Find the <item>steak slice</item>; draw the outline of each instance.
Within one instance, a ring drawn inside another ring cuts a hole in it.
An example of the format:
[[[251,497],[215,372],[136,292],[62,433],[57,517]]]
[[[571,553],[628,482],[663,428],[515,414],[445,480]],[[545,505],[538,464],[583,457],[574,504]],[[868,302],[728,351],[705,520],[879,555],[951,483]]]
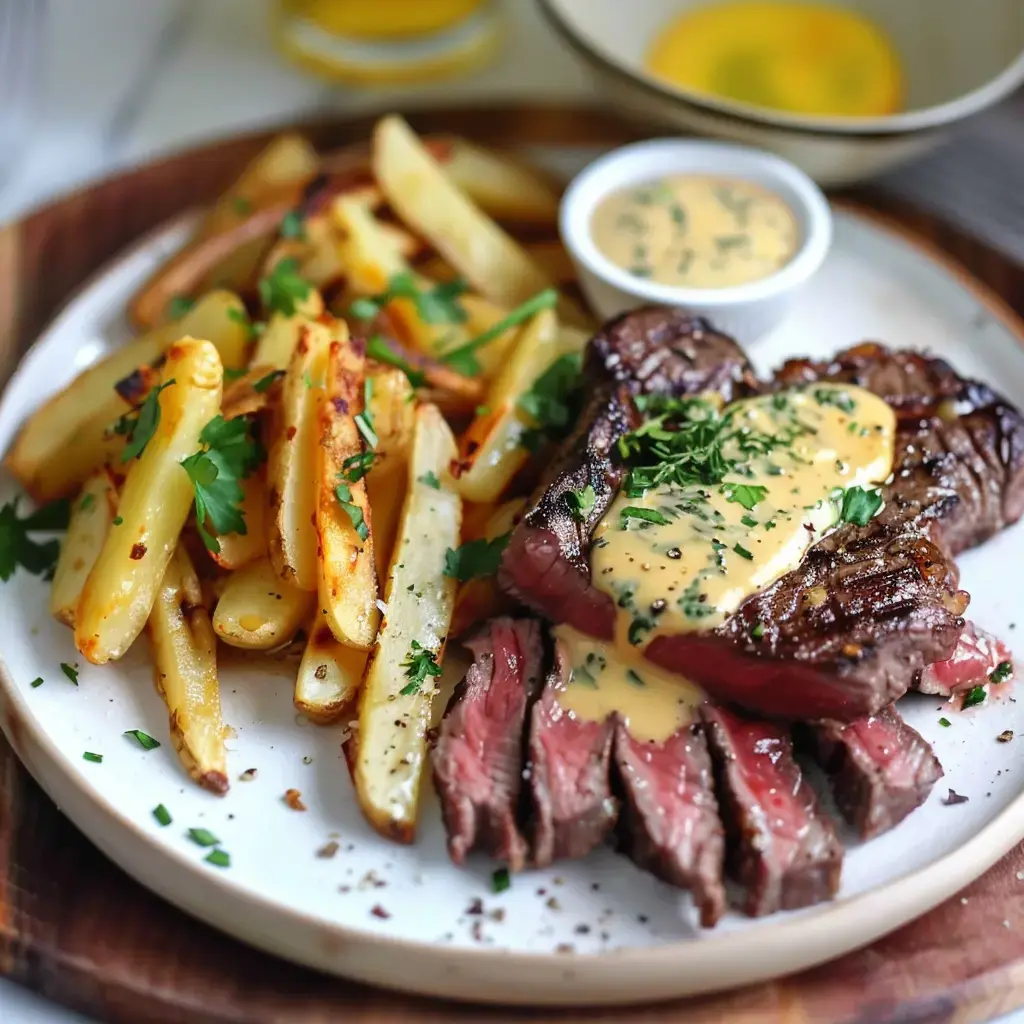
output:
[[[925,801],[935,783],[944,773],[930,745],[906,723],[891,704],[876,714],[847,724],[824,722],[808,727],[816,760],[828,774],[839,811],[857,830],[862,839],[873,838],[891,829]]]
[[[557,692],[568,680],[571,667],[560,645],[556,644],[553,669],[531,711],[527,772],[532,805],[532,864],[540,868],[559,860],[584,857],[612,831],[617,817],[619,803],[611,793],[610,766],[615,721],[611,718],[599,723],[583,721],[563,711],[557,701]]]
[[[483,850],[516,871],[526,866],[528,848],[516,821],[523,769],[523,733],[527,704],[538,688],[542,677],[543,646],[539,622],[527,619],[494,618],[473,638],[465,641],[475,659],[448,704],[432,754],[433,777],[441,804],[451,859],[460,865],[471,850]]]
[[[622,811],[618,826],[620,847],[638,866],[668,883],[690,891],[699,910],[702,926],[712,927],[720,917],[726,904],[722,878],[724,838],[712,785],[711,763],[703,730],[699,724],[685,726],[662,743],[643,742],[634,738],[621,720],[615,726],[614,758],[622,800]]]
[[[831,898],[838,888],[844,853],[830,820],[822,815],[817,799],[794,758],[788,728],[777,723],[744,719],[722,708],[706,705],[701,709],[715,770],[717,790],[727,837],[726,870],[745,890],[744,912],[751,916],[762,916],[783,909],[797,909]]]
[[[953,655],[945,661],[933,663],[923,669],[914,683],[914,688],[920,692],[948,697],[959,691],[989,682],[989,675],[1005,663],[1010,663],[1012,672],[1012,656],[1008,647],[996,637],[968,621],[959,639]]]
[[[649,308],[633,311],[609,322],[588,344],[583,371],[583,382],[588,398],[573,433],[564,443],[541,482],[504,552],[498,580],[505,591],[555,622],[565,622],[590,635],[611,637],[616,609],[610,596],[590,586],[589,537],[619,490],[625,471],[615,452],[618,438],[638,426],[640,418],[633,399],[636,395],[657,393],[683,396],[708,391],[720,394],[728,401],[751,392],[756,385],[745,356],[732,339],[713,330],[706,322],[675,309]],[[594,506],[580,519],[569,511],[565,496],[568,491],[582,491],[588,486],[594,489]]]

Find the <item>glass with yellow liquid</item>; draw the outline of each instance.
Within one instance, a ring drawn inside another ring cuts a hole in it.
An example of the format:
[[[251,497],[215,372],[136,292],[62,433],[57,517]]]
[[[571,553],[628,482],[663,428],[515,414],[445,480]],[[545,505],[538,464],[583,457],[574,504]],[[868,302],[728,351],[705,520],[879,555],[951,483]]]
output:
[[[274,31],[279,48],[291,59],[314,72],[333,79],[358,84],[384,84],[420,81],[463,73],[482,64],[494,54],[498,39],[498,15],[494,0],[276,0]]]

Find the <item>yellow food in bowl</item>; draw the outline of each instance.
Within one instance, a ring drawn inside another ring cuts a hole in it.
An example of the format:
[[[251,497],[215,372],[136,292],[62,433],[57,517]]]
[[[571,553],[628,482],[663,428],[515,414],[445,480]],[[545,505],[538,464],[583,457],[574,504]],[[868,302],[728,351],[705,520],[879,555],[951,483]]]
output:
[[[654,40],[645,63],[650,72],[668,83],[713,96],[802,115],[866,117],[890,114],[900,109],[903,89],[899,56],[887,36],[872,22],[848,10],[827,5],[765,0],[737,0],[689,10],[670,23]]]

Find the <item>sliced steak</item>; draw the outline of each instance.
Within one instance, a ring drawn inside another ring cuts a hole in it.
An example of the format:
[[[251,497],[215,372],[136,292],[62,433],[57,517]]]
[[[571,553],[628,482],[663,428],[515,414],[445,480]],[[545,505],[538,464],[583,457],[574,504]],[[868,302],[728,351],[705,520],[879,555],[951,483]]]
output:
[[[588,346],[583,371],[584,388],[588,398],[575,430],[557,454],[505,550],[498,578],[505,591],[554,621],[568,623],[591,635],[611,637],[615,615],[614,603],[608,595],[590,586],[589,537],[618,491],[625,472],[615,450],[618,439],[641,422],[633,397],[642,394],[689,395],[711,390],[728,401],[751,392],[756,385],[745,356],[732,339],[713,330],[706,322],[675,309],[649,308],[628,313],[608,323]],[[581,520],[571,513],[564,497],[568,491],[581,491],[592,486],[595,503]]]
[[[543,867],[559,859],[573,859],[585,856],[612,831],[617,817],[618,803],[611,790],[610,775],[614,722],[611,718],[602,723],[581,721],[563,711],[557,701],[557,692],[568,680],[571,666],[560,646],[556,645],[553,668],[531,710],[527,773],[532,806],[532,859],[534,866]]]
[[[716,775],[716,787],[727,836],[726,870],[744,888],[744,912],[751,916],[761,916],[782,909],[794,909],[832,898],[839,885],[843,853],[831,822],[822,813],[814,793],[794,759],[788,728],[779,724],[742,718],[725,709],[706,705],[702,710]]]
[[[539,623],[528,619],[495,618],[467,643],[475,659],[448,704],[432,754],[433,774],[449,839],[448,846],[451,859],[460,865],[471,850],[483,850],[515,870],[521,870],[527,862],[527,844],[516,822],[523,771],[523,734],[527,705],[542,681],[543,646]]]
[[[618,826],[620,847],[640,867],[671,884],[691,892],[704,927],[714,926],[725,908],[725,895],[722,881],[724,838],[712,785],[711,763],[703,730],[699,724],[684,727],[662,743],[644,742],[633,738],[621,720],[615,727],[614,760],[622,796],[622,811]]]
[[[914,688],[922,693],[946,696],[951,696],[956,692],[987,683],[991,674],[1002,665],[1009,663],[1012,671],[1012,655],[1006,644],[971,622],[967,622],[953,654],[949,659],[926,666],[915,680]]]
[[[944,773],[930,745],[914,729],[905,723],[895,708],[890,705],[874,715],[846,724],[826,722],[807,727],[816,759],[829,776],[837,804],[842,814],[857,830],[862,839],[870,839],[894,827],[926,800],[934,784]]]

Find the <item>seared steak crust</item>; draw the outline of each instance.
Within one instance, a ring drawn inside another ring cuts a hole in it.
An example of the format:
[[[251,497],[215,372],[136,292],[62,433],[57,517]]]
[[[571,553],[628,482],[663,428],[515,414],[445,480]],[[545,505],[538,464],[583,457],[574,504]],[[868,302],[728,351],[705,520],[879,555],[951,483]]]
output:
[[[619,490],[625,471],[616,454],[616,441],[641,422],[632,397],[650,393],[684,395],[710,391],[720,394],[728,401],[751,392],[756,385],[745,357],[734,341],[715,331],[702,319],[689,317],[681,311],[651,308],[630,312],[606,324],[588,346],[582,375],[588,399],[576,427],[549,468],[504,553],[498,580],[507,592],[556,622],[567,622],[590,635],[611,636],[616,611],[610,596],[590,586],[589,537]],[[592,486],[596,501],[582,521],[571,515],[565,501],[566,492],[583,490]]]
[[[830,821],[822,814],[816,797],[793,757],[788,728],[782,724],[744,719],[724,709],[705,705],[702,710],[716,776],[716,787],[727,835],[727,871],[744,890],[744,912],[751,916],[760,916],[784,909],[796,909],[831,898],[838,888],[844,853]]]
[[[449,701],[432,754],[433,775],[449,839],[449,853],[453,862],[461,864],[470,850],[483,850],[516,871],[527,863],[527,844],[516,822],[521,786],[523,759],[523,733],[527,704],[537,690],[542,678],[543,645],[538,621],[526,619],[495,618],[466,643],[475,659]]]
[[[890,705],[876,714],[847,724],[824,722],[808,726],[813,751],[818,762],[829,775],[838,808],[863,839],[870,839],[891,829],[925,801],[935,783],[944,773],[930,746],[915,730],[904,722],[895,707]]]
[[[699,724],[685,726],[662,743],[644,742],[632,737],[622,721],[615,728],[614,761],[623,802],[618,830],[620,847],[637,865],[665,881],[691,892],[704,927],[714,926],[725,908],[725,894],[722,881],[724,837],[712,784],[711,764],[703,731]]]

